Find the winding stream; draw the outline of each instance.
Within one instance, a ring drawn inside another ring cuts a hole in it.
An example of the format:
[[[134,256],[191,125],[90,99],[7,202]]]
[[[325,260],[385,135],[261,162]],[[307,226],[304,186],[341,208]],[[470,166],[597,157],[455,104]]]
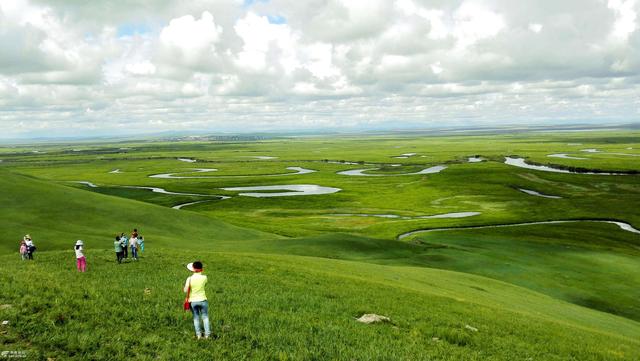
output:
[[[512,227],[532,225],[554,224],[575,223],[586,222],[615,224],[621,229],[625,231],[637,234],[640,234],[640,230],[636,229],[631,225],[625,222],[604,220],[558,220],[554,221],[550,221],[528,222],[508,224],[488,225],[472,226],[450,227],[442,228],[422,229],[411,231],[398,235],[396,239],[400,240],[413,235],[421,233],[425,233],[441,231],[456,230],[481,229],[488,228],[497,228]]]
[[[275,191],[280,190],[288,192],[260,192],[238,193],[241,196],[260,198],[294,196],[314,195],[331,194],[342,190],[339,188],[327,187],[316,185],[274,185],[270,186],[260,186],[238,187],[220,188],[227,191],[237,191],[241,192],[250,191]]]
[[[566,159],[581,160],[585,160],[589,158],[580,157],[570,156],[566,153],[559,153],[557,154],[551,154],[547,155],[547,157],[558,158]]]
[[[189,202],[185,203],[176,205],[171,208],[179,210],[182,209],[184,207],[196,204],[213,201],[218,199],[209,199],[205,200],[201,200],[199,201]],[[231,198],[232,197],[228,197],[220,196],[221,197],[220,200]]]
[[[149,190],[155,193],[158,193],[170,195],[182,195],[195,196],[210,197],[213,199],[209,199],[184,203],[173,206],[172,208],[180,210],[184,207],[196,204],[218,200],[223,200],[232,198],[228,196],[216,195],[212,195],[192,193],[171,192],[159,187],[130,186],[119,186],[123,188],[140,189],[144,189]]]
[[[168,191],[163,188],[158,187],[142,186],[114,186],[121,188],[138,189],[142,189],[149,190],[155,193],[165,194],[170,195],[177,195],[194,196],[215,197],[219,199],[227,199],[231,197],[216,195],[204,194],[194,193],[174,192]]]
[[[524,189],[522,188],[518,188],[518,190],[524,193],[535,196],[552,199],[560,199],[563,198],[559,196],[547,195],[541,193],[533,190]]]
[[[395,156],[392,158],[401,159],[407,159],[411,157],[416,155],[418,153],[404,153],[399,156]]]
[[[71,181],[72,183],[76,183],[85,185],[91,188],[98,188],[98,186],[91,182],[87,181]]]
[[[610,155],[627,156],[636,157],[640,157],[640,154],[623,153],[615,152],[606,152],[593,148],[589,148],[591,149],[584,149],[580,150],[583,152],[590,153],[598,153]],[[632,150],[633,148],[631,147],[629,148],[625,148],[628,150]]]
[[[434,215],[414,216],[402,216],[394,214],[348,214],[330,214],[331,216],[354,217],[375,217],[379,218],[400,219],[404,220],[417,219],[431,219],[454,218],[463,218],[475,216],[482,214],[479,212],[453,212],[455,213],[438,214]]]
[[[177,205],[172,207],[174,209],[180,209],[187,206],[199,203],[207,202],[217,200],[223,200],[232,198],[228,196],[193,193],[175,192],[167,191],[166,189],[158,187],[140,186],[126,186],[114,185],[113,187],[133,189],[139,189],[148,190],[152,192],[157,193],[169,195],[176,195],[193,196],[208,197],[212,199],[189,202]],[[77,183],[85,185],[91,188],[100,188],[93,183],[86,181],[73,181],[73,183]]]
[[[199,173],[212,172],[217,171],[217,169],[207,168],[195,168],[190,171],[186,172],[181,172],[169,173],[149,175],[150,178],[173,179],[197,178],[201,178],[203,177],[195,176],[175,176],[175,174],[194,173]]]
[[[602,153],[604,154],[617,155],[622,156],[639,157],[640,157],[640,154],[621,153]]]
[[[325,163],[332,164],[339,164],[354,165],[358,165],[359,163],[347,161],[328,161]]]
[[[184,172],[180,172],[157,174],[149,175],[150,178],[173,179],[202,179],[225,178],[257,177],[259,176],[263,177],[286,176],[306,174],[316,172],[316,170],[307,169],[300,167],[288,167],[285,169],[294,171],[295,172],[262,175],[258,174],[254,175],[232,175],[210,176],[179,176],[176,174],[195,173],[199,173],[212,172],[217,171],[217,169],[203,168],[194,169],[190,171]]]
[[[505,164],[522,168],[542,171],[559,173],[572,174],[600,175],[629,175],[625,173],[594,172],[584,172],[572,171],[564,169],[555,168],[547,166],[541,165],[535,165],[526,163],[525,159],[521,158],[505,157]]]
[[[448,167],[440,165],[424,169],[418,172],[411,173],[393,174],[369,174],[364,172],[379,170],[380,168],[359,169],[343,171],[338,172],[339,175],[356,176],[382,177],[395,176],[418,175],[429,174],[433,174],[438,173],[447,168]]]
[[[276,159],[279,157],[271,156],[245,156],[247,157],[256,159],[261,160],[267,160]]]

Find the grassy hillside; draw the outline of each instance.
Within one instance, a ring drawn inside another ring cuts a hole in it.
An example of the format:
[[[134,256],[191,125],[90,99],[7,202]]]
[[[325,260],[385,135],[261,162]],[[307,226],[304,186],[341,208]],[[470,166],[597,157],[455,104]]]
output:
[[[87,249],[88,273],[80,274],[74,271],[74,255],[71,251],[42,252],[36,262],[23,262],[12,256],[0,256],[0,317],[10,323],[0,329],[0,339],[4,349],[27,351],[33,358],[78,359],[142,359],[311,360],[315,359],[402,360],[637,360],[640,356],[640,323],[576,306],[515,286],[471,275],[421,268],[395,267],[304,257],[200,252],[195,250],[155,249],[136,263],[115,264],[112,252]],[[181,310],[181,286],[189,273],[183,266],[195,257],[202,259],[210,279],[208,288],[215,339],[207,342],[193,340],[190,316]],[[390,316],[392,323],[364,326],[353,319],[364,313],[375,313]]]
[[[40,251],[71,248],[75,239],[82,239],[93,248],[110,248],[115,234],[121,232],[130,232],[134,228],[138,228],[145,237],[149,246],[153,244],[174,247],[191,247],[204,246],[213,247],[213,243],[222,240],[229,242],[273,238],[277,236],[233,226],[217,220],[190,212],[184,212],[146,203],[119,198],[111,197],[27,177],[0,170],[0,203],[2,207],[0,211],[0,253],[17,252],[20,240],[24,234],[31,234]]]
[[[532,289],[567,301],[634,319],[640,321],[640,235],[624,231],[612,224],[584,223],[570,224],[432,232],[414,235],[408,242],[427,247],[423,265],[486,276]]]

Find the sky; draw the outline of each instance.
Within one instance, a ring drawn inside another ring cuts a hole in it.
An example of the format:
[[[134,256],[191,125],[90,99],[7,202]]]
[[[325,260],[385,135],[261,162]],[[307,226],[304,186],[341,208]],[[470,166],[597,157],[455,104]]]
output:
[[[239,132],[390,129],[469,126],[634,123],[640,117],[640,0],[450,0],[130,0],[94,1],[72,0],[1,0],[0,5],[0,138],[25,137],[137,134],[172,131]]]

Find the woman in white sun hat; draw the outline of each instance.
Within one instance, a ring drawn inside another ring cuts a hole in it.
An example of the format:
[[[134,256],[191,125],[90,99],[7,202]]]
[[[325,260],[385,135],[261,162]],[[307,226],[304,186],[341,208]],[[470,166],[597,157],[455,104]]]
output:
[[[200,340],[203,336],[200,328],[201,318],[204,328],[204,338],[208,339],[210,335],[210,325],[208,315],[208,303],[205,291],[205,286],[207,282],[207,276],[202,274],[203,266],[200,261],[196,261],[187,265],[187,269],[194,273],[185,281],[184,291],[187,295],[185,302],[185,309],[188,303],[189,307],[193,314],[193,320],[196,337]]]
[[[79,272],[85,272],[86,270],[86,259],[83,252],[84,250],[84,245],[82,240],[77,240],[74,248],[76,256],[77,262],[77,268]]]

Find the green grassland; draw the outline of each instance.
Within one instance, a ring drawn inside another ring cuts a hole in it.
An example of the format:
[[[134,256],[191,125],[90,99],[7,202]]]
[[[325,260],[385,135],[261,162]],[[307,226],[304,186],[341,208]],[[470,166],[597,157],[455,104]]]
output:
[[[617,220],[640,229],[640,175],[611,176],[549,173],[504,165],[504,156],[522,156],[532,162],[563,167],[613,171],[640,171],[640,132],[587,132],[579,133],[527,133],[473,136],[394,136],[285,138],[252,142],[126,142],[114,144],[59,144],[0,148],[0,232],[0,258],[0,305],[0,315],[14,325],[0,331],[0,341],[14,349],[28,349],[40,358],[104,359],[110,356],[173,359],[192,353],[193,359],[359,359],[634,360],[640,356],[640,292],[640,236],[610,224],[592,222],[428,232],[397,240],[399,234],[415,230],[555,220]],[[208,291],[216,310],[217,339],[209,345],[191,341],[188,317],[179,311],[183,264],[202,257],[213,280]],[[243,197],[222,187],[307,184],[341,188],[337,194],[264,198]],[[138,227],[146,237],[147,251],[141,263],[116,266],[110,248],[114,233]],[[70,244],[80,237],[88,244],[89,273],[75,274]],[[21,262],[16,255],[18,241],[25,232],[34,236],[39,248],[36,263]],[[391,316],[392,324],[360,325],[352,319],[367,311]],[[122,186],[161,187],[169,191],[203,195],[164,195]],[[452,212],[481,212],[469,218],[415,218]],[[370,168],[374,177],[338,175],[339,171]],[[438,174],[405,175],[436,165],[448,166]],[[204,177],[193,179],[149,178],[162,173]],[[563,198],[549,199],[521,193],[519,187]],[[317,172],[295,175],[286,167],[303,167]],[[556,152],[587,159],[579,160],[547,157]],[[198,200],[208,201],[176,210],[169,207]],[[469,164],[467,157],[480,155],[485,161]],[[91,181],[100,187],[91,188],[73,181]],[[197,168],[214,168],[218,171],[196,173]],[[394,219],[358,215],[396,215]],[[131,339],[129,328],[141,336]],[[193,164],[176,158],[197,159]],[[395,157],[416,152],[406,159]],[[232,198],[218,201],[219,194]]]
[[[547,158],[544,154],[591,147],[608,151],[623,151],[632,155],[630,137],[619,135],[626,143],[610,143],[616,134],[608,136],[589,134],[595,140],[578,146],[568,146],[572,136],[582,142],[586,136],[569,134],[552,143],[538,135],[507,136],[404,139],[374,137],[359,141],[349,138],[333,140],[313,139],[222,144],[164,144],[130,149],[123,153],[100,155],[63,151],[5,160],[6,164],[25,174],[58,181],[89,180],[99,185],[133,185],[156,186],[174,191],[233,196],[234,192],[222,191],[220,187],[307,183],[342,188],[342,192],[327,196],[256,199],[237,197],[232,201],[202,203],[189,209],[244,226],[259,225],[260,229],[288,236],[301,236],[339,231],[377,237],[390,237],[414,228],[447,225],[447,220],[427,220],[392,222],[376,219],[358,219],[330,216],[326,214],[363,213],[417,215],[465,211],[483,212],[480,216],[448,223],[486,224],[495,222],[560,218],[619,218],[638,223],[637,213],[628,212],[625,206],[630,198],[638,199],[640,191],[636,177],[607,177],[543,173],[511,167],[500,163],[505,155],[523,155],[537,162],[575,166],[575,160]],[[339,171],[357,168],[373,168],[397,163],[404,166],[386,168],[406,173],[434,165],[447,164],[448,168],[439,174],[389,177],[355,177],[336,175]],[[638,168],[640,157],[618,156],[582,153],[587,158],[580,166],[611,170],[630,170]],[[218,172],[204,173],[212,178],[193,179],[161,179],[147,178],[152,174],[171,172],[189,172],[195,168],[217,168]],[[115,188],[106,192],[165,205],[184,203],[184,198],[148,197],[144,191],[132,196],[131,190]],[[289,166],[299,166],[318,171],[311,174],[283,177],[264,177],[260,175],[286,173]],[[529,196],[516,191],[517,186],[566,197],[555,201]],[[325,159],[367,162],[366,166],[325,163]],[[466,163],[466,157],[480,154],[490,161],[481,163]],[[279,157],[271,160],[251,160],[248,156],[268,155]],[[177,161],[177,156],[198,159],[197,164]],[[392,158],[406,152],[416,152],[416,156],[405,159]],[[124,173],[110,174],[113,169],[119,169]],[[247,217],[247,210],[252,210],[251,217]],[[603,139],[607,143],[594,143]]]
[[[640,296],[640,274],[636,271],[640,266],[640,235],[629,236],[616,225],[588,224],[568,224],[540,225],[499,229],[479,229],[472,231],[442,231],[415,235],[413,241],[430,248],[426,262],[427,266],[454,270],[486,276],[539,291],[567,301],[627,317],[636,320],[640,320],[640,305],[637,300]]]
[[[42,252],[37,262],[25,264],[14,257],[3,256],[0,277],[3,289],[2,303],[11,306],[0,313],[12,325],[2,337],[6,348],[29,350],[37,358],[86,359],[166,359],[301,360],[319,359],[406,360],[425,359],[454,360],[567,360],[632,360],[640,357],[640,326],[635,322],[573,305],[515,286],[470,275],[422,268],[381,266],[316,258],[199,252],[161,249],[135,263],[116,265],[110,251],[88,251],[89,270],[85,275],[73,272],[73,252]],[[193,340],[189,315],[180,310],[181,286],[188,273],[183,267],[184,260],[191,260],[196,254],[203,260],[210,278],[209,295],[215,339],[206,343]],[[361,325],[353,319],[367,312],[389,315],[391,324]]]

